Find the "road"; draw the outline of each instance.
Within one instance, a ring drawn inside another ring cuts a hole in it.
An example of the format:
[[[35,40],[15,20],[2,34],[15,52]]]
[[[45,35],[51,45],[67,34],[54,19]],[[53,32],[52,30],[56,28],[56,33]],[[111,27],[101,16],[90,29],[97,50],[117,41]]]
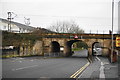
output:
[[[74,54],[71,56],[76,57],[88,57],[88,50],[87,49],[83,49],[83,50],[74,51]]]
[[[117,63],[111,64],[108,59],[107,57],[95,56],[91,64],[88,61],[86,57],[80,57],[83,56],[84,52],[86,52],[86,50],[82,50],[81,53],[80,51],[74,52],[76,53],[71,57],[61,58],[60,57],[58,58],[52,57],[54,58],[47,58],[36,56],[38,57],[29,57],[19,58],[21,57],[15,58],[3,59],[2,62],[2,71],[3,69],[2,76],[4,78],[40,78],[38,79],[43,78],[65,78],[69,79],[74,78],[79,78],[77,79],[84,78],[117,78],[118,76],[118,67]],[[78,54],[78,52],[79,52],[83,55],[79,55]],[[77,58],[77,54],[79,56]]]
[[[33,57],[29,57],[25,58],[26,57],[22,58],[17,58],[3,59],[2,64],[3,62],[3,68],[2,66],[3,70],[3,78],[70,78],[71,76],[72,75],[86,64],[88,63],[88,62],[87,58],[74,57],[62,58],[49,58]]]

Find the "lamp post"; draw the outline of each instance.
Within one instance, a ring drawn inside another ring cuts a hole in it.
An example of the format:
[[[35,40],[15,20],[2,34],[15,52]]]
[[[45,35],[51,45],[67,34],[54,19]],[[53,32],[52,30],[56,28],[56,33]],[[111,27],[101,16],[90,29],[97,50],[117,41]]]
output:
[[[113,59],[113,47],[114,49],[113,42],[113,30],[114,18],[114,0],[112,0],[112,44],[111,57],[111,62],[114,62],[112,61]]]

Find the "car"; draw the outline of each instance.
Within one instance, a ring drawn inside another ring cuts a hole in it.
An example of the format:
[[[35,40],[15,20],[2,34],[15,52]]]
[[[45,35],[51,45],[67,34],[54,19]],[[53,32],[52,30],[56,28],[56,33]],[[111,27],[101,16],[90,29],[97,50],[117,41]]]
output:
[[[101,55],[102,53],[102,48],[94,48],[93,51],[95,54],[93,55]]]

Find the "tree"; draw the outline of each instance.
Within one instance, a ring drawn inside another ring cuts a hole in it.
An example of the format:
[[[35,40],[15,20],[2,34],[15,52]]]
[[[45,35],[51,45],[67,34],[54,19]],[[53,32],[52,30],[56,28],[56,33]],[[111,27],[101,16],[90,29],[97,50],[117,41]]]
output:
[[[59,22],[52,24],[48,29],[55,32],[62,33],[84,33],[84,30],[79,27],[79,25],[78,25],[73,21],[59,21]]]

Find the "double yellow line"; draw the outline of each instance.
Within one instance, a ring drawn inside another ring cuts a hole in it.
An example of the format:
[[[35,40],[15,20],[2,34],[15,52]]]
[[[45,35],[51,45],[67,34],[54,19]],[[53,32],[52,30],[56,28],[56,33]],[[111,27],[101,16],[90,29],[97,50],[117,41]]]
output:
[[[89,67],[90,62],[89,62],[86,64],[76,72],[72,75],[71,74],[70,78],[76,78],[82,71],[83,73],[83,69],[84,71],[87,67],[88,65]]]

